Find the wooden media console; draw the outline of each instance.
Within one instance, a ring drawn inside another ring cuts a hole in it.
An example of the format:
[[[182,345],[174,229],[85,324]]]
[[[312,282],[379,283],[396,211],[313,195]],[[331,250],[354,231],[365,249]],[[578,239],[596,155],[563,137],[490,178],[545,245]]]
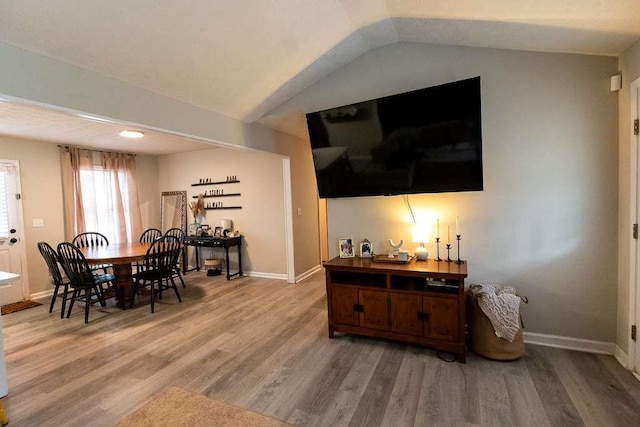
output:
[[[328,325],[329,339],[337,332],[385,338],[430,347],[434,349],[455,354],[460,362],[466,363],[465,337],[466,317],[464,280],[467,276],[467,263],[424,261],[411,261],[405,264],[376,262],[369,258],[335,258],[323,264],[325,268],[328,311]]]

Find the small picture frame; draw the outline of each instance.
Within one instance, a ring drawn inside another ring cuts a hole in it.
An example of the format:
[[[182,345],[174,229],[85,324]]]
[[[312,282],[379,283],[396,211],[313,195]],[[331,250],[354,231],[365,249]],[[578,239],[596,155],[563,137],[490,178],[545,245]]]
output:
[[[191,223],[193,224],[189,224],[189,229],[188,229],[190,237],[191,236],[195,236],[197,231],[198,225],[197,223]]]
[[[351,258],[355,257],[355,252],[353,243],[353,239],[349,237],[345,238],[339,238],[339,250],[340,258]]]
[[[364,239],[359,245],[359,256],[363,258],[371,258],[373,255],[373,250],[371,242],[367,239]]]
[[[196,236],[200,237],[203,236],[203,231],[202,226],[197,226],[196,231]]]
[[[214,237],[222,237],[222,227],[218,226],[216,226],[214,232]]]

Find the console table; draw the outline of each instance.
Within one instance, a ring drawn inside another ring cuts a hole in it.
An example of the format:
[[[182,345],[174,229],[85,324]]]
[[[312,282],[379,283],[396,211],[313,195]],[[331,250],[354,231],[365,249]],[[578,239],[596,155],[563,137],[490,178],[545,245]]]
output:
[[[464,287],[464,280],[467,276],[467,263],[457,264],[453,262],[413,261],[404,264],[375,262],[370,258],[335,258],[323,264],[325,269],[328,313],[328,328],[329,338],[334,338],[334,332],[338,332],[384,338],[421,345],[455,354],[460,362],[466,363],[465,337],[466,317]]]
[[[184,245],[194,246],[195,258],[195,267],[185,271],[185,273],[193,270],[200,271],[199,251],[199,247],[219,247],[225,249],[226,273],[227,280],[236,275],[241,276],[243,275],[242,269],[241,248],[241,236],[231,237],[212,237],[204,236],[200,237],[194,236],[187,236],[184,240]],[[238,263],[238,270],[236,273],[230,274],[229,260],[229,247],[237,247]]]

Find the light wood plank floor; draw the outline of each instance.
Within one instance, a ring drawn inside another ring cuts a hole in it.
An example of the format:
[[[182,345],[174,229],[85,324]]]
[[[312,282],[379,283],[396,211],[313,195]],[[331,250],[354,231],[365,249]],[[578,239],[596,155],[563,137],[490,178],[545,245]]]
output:
[[[59,313],[48,313],[48,301],[43,306],[3,316],[5,349],[8,363],[9,396],[1,400],[13,426],[67,425],[111,426],[167,387],[177,386],[298,425],[336,426],[345,425],[378,426],[468,425],[549,426],[628,426],[640,423],[640,383],[611,357],[527,345],[525,358],[512,362],[494,362],[469,354],[468,364],[448,363],[438,358],[432,350],[374,339],[340,336],[332,340],[327,338],[326,300],[322,273],[296,285],[269,279],[208,277],[201,273],[186,274],[187,290],[180,288],[184,301],[181,305],[169,291],[152,316],[147,304],[125,311],[112,307],[91,309],[89,325],[83,325],[81,305],[75,309],[71,319],[59,319]]]

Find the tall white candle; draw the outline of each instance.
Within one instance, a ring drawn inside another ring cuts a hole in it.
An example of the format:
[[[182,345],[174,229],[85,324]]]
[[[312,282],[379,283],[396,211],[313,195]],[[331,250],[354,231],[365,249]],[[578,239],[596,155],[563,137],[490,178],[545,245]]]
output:
[[[461,234],[460,231],[459,222],[459,218],[460,217],[456,216],[456,235],[460,235]]]
[[[440,238],[440,233],[439,222],[439,218],[437,218],[437,230],[436,237],[439,238]]]
[[[451,241],[450,238],[450,226],[448,223],[447,227],[447,231],[448,237],[447,242],[449,245]]]

